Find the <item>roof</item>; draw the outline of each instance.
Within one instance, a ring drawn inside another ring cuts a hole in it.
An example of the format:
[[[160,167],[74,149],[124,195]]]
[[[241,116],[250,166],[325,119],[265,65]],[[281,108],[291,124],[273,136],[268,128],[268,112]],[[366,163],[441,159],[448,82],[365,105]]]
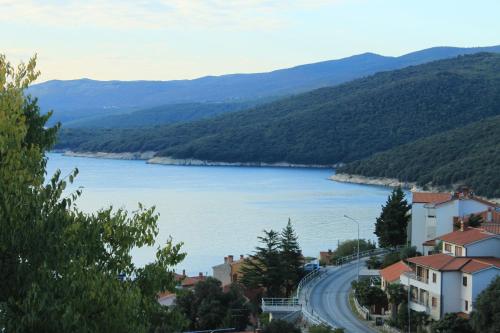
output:
[[[456,257],[442,253],[427,256],[417,257],[407,259],[408,262],[413,263],[420,266],[424,266],[439,271],[461,271],[467,273],[474,273],[481,270],[492,267],[500,268],[500,258],[490,257]]]
[[[384,280],[389,282],[393,282],[400,279],[400,275],[404,273],[405,272],[410,272],[412,271],[410,267],[405,263],[402,261],[400,261],[396,263],[385,268],[381,270],[380,269],[380,274],[384,279]]]
[[[483,240],[491,238],[496,237],[496,235],[487,231],[477,228],[467,227],[463,230],[458,230],[438,237],[440,240],[457,245],[463,246]]]
[[[486,223],[482,223],[480,228],[488,232],[500,235],[500,223],[496,223],[484,222]]]
[[[429,240],[426,241],[421,245],[426,246],[436,246],[436,240],[434,239]]]
[[[415,203],[439,203],[448,201],[452,199],[452,195],[449,193],[442,193],[422,192],[413,192],[412,197],[412,202]]]

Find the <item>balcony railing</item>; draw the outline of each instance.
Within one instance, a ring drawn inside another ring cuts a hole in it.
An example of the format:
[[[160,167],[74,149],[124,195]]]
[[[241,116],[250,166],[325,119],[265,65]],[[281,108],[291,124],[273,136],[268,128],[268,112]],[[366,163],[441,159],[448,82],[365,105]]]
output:
[[[413,280],[416,280],[426,284],[428,284],[429,279],[428,278],[428,277],[419,276],[412,272],[407,272],[403,273],[404,276]]]

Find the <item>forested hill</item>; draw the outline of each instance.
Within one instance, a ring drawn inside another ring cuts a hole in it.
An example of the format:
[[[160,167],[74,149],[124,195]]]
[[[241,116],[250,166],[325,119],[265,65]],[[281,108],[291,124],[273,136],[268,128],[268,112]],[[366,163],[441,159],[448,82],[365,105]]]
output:
[[[281,97],[323,87],[335,85],[386,70],[391,70],[435,60],[454,57],[458,55],[482,52],[500,52],[500,46],[474,48],[438,47],[422,50],[397,57],[391,57],[370,53],[366,53],[345,58],[297,66],[264,73],[234,74],[218,76],[209,76],[191,80],[153,81],[99,81],[87,79],[73,80],[54,80],[31,86],[28,92],[39,98],[39,104],[43,111],[55,110],[50,122],[59,121],[65,122],[92,117],[121,113],[169,104],[179,103],[238,102],[273,97]]]
[[[63,131],[58,147],[82,151],[110,151],[114,152],[155,151],[162,156],[233,162],[285,162],[305,164],[330,164],[355,161],[409,142],[500,114],[500,55],[480,53],[382,73],[331,88],[324,88],[247,110],[185,124],[130,131]]]
[[[375,155],[367,159],[350,163],[338,169],[337,172],[374,177],[380,177],[397,178],[402,181],[416,182],[422,185],[442,185],[446,187],[459,184],[471,186],[480,195],[496,198],[500,198],[500,115],[482,120],[458,129],[452,130],[416,141]]]

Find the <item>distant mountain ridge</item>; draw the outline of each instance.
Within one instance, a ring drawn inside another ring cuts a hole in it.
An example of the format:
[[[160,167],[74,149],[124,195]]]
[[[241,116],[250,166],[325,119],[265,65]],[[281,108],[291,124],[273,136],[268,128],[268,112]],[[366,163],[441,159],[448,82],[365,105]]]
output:
[[[398,57],[390,57],[367,53],[336,60],[326,61],[263,73],[247,74],[233,74],[218,76],[209,76],[191,80],[155,81],[98,81],[86,79],[62,81],[55,80],[33,85],[27,91],[37,97],[42,110],[55,110],[52,121],[66,122],[91,117],[128,112],[140,109],[175,103],[237,102],[295,94],[323,87],[332,86],[382,71],[392,70],[436,60],[454,57],[458,55],[482,52],[500,52],[500,46],[472,48],[437,47],[414,52]]]

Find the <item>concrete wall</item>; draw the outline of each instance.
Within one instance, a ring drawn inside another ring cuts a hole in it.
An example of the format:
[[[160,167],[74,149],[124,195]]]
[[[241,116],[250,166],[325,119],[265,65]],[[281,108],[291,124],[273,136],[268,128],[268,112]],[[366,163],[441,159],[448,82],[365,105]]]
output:
[[[454,312],[460,312],[462,308],[460,307],[461,303],[461,293],[459,292],[460,288],[461,280],[462,275],[461,272],[442,272],[442,289],[441,296],[442,306],[442,316],[447,313]]]
[[[471,286],[472,284],[472,292],[471,297],[473,302],[475,302],[478,294],[486,288],[496,276],[500,275],[500,269],[492,267],[492,268],[477,272],[473,274],[472,281]]]
[[[427,209],[423,207],[425,204],[417,203],[412,204],[411,229],[411,245],[417,247],[417,250],[423,253],[424,249],[422,243],[426,241],[425,237],[426,229],[426,219]]]
[[[227,285],[231,284],[231,266],[229,263],[225,263],[213,267],[213,277],[220,281],[221,281],[223,287]]]
[[[486,211],[490,206],[487,205],[474,200],[468,199],[464,199],[460,200],[456,200],[456,202],[459,202],[459,216],[464,217],[462,216],[468,215],[474,213],[478,213],[484,211]]]

